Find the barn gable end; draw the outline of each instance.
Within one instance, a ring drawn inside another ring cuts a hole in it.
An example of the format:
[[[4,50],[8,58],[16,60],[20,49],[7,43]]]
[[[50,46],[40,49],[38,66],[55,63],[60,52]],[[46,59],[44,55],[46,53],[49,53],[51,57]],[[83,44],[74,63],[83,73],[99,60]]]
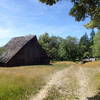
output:
[[[38,65],[43,64],[49,64],[49,59],[44,49],[42,49],[42,48],[39,44],[37,40],[36,36],[31,35],[31,36],[20,37],[14,38],[9,42],[8,43],[8,44],[3,47],[7,50],[6,51],[4,55],[3,54],[2,66],[16,66],[27,65],[31,65],[40,64]]]

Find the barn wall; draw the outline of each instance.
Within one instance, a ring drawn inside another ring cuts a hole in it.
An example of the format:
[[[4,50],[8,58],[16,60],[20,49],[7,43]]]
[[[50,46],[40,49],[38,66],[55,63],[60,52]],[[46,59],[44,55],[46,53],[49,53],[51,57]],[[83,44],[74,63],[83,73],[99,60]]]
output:
[[[49,59],[45,52],[41,47],[38,42],[36,38],[35,38],[31,40],[16,54],[7,64],[7,66],[15,66],[28,65],[43,64],[49,64]]]

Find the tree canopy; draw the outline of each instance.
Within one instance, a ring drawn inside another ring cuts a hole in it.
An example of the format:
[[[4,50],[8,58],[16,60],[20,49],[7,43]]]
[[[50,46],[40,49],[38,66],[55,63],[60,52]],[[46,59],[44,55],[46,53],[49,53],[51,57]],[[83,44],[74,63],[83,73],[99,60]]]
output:
[[[78,46],[77,39],[73,37],[66,37],[66,39],[64,39],[60,37],[53,36],[49,36],[49,34],[47,33],[43,33],[45,34],[40,35],[39,40],[40,45],[45,49],[48,55],[51,60],[75,60],[77,57],[77,50],[78,49],[77,46],[78,48],[77,44]]]
[[[45,49],[48,55],[51,60],[59,60],[61,61],[66,60],[75,61],[77,59],[82,59],[84,57],[88,56],[92,57],[93,56],[92,47],[98,42],[96,41],[94,45],[94,40],[95,34],[93,30],[92,31],[90,34],[90,36],[89,38],[86,32],[80,39],[79,41],[78,39],[74,37],[68,36],[65,38],[53,36],[51,36],[47,33],[45,33],[41,35],[40,34],[39,41],[40,45]],[[99,41],[100,43],[100,40],[98,40]]]
[[[90,56],[89,52],[90,50],[90,43],[87,33],[85,33],[81,38],[79,44],[79,48],[80,52],[79,53],[81,54],[79,54],[81,57]]]
[[[84,26],[88,27],[86,28],[92,28],[97,27],[95,28],[100,28],[100,0],[70,0],[73,4],[73,6],[70,11],[70,15],[76,18],[74,19],[77,21],[82,21],[86,19],[88,16],[90,18],[90,22]],[[38,0],[42,2],[42,3],[46,3],[48,5],[52,5],[58,2],[59,1],[63,1],[61,0]]]
[[[100,31],[95,35],[94,39],[94,43],[92,47],[93,49],[93,55],[97,57],[100,57]]]

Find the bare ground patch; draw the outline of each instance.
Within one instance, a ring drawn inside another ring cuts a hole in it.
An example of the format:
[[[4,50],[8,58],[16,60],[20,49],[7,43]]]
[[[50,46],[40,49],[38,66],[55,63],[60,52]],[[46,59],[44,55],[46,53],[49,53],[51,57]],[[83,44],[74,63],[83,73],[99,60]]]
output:
[[[100,76],[98,80],[95,78],[99,76],[97,75],[100,75],[100,68],[98,67],[92,68],[94,67],[85,67],[78,65],[74,65],[72,66],[67,68],[61,69],[63,70],[58,71],[52,75],[51,74],[50,79],[47,83],[39,92],[39,93],[29,99],[32,100],[100,100],[98,99],[88,99],[95,96],[98,91],[97,89],[98,85],[100,85],[100,80],[99,82]],[[98,84],[96,84],[97,82]]]

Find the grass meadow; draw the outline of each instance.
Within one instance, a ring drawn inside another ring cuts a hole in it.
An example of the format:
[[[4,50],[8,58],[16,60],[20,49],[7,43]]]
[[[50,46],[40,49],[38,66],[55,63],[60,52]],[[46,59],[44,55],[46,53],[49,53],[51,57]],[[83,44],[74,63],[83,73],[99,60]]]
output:
[[[88,81],[90,88],[91,86],[91,91],[94,90],[95,91],[95,95],[91,97],[87,97],[88,99],[89,100],[100,100],[100,61],[95,61],[97,62],[90,62],[83,64],[78,64],[74,66],[76,67],[80,66],[83,67],[87,69],[85,74],[89,77],[89,83]],[[68,95],[64,94],[62,94],[62,93],[59,88],[58,89],[55,85],[49,92],[49,95],[43,100],[80,100],[78,96],[76,95],[74,95],[74,89],[76,86],[76,93],[77,91],[77,83],[75,86],[75,80],[72,79],[70,80],[66,83],[71,82],[72,83],[74,87],[71,86],[71,83],[66,89],[66,90],[70,90],[69,88],[73,89],[72,90],[73,91],[69,93],[71,94],[68,93]],[[65,92],[67,93],[69,91]]]
[[[85,63],[87,64],[76,64],[72,62],[68,62],[64,61],[66,62],[52,62],[52,64],[50,65],[39,65],[29,66],[11,67],[7,68],[0,67],[0,100],[27,100],[32,96],[36,95],[40,90],[47,82],[48,81],[48,77],[57,71],[62,69],[71,65],[75,65],[75,67],[79,66],[88,68],[87,69],[86,74],[88,75],[89,73],[90,77],[90,83],[89,81],[90,86],[94,88],[94,90],[98,90],[96,95],[95,96],[90,98],[89,100],[100,100],[100,94],[99,96],[100,90],[100,61]],[[73,94],[69,96],[60,94],[60,93],[56,87],[52,87],[54,88],[50,89],[49,94],[44,100],[66,100],[67,97],[69,99],[67,100],[72,100],[76,98],[78,100],[78,98],[74,95]],[[70,76],[71,78],[69,83],[71,82],[74,87],[72,87],[73,90],[75,87],[75,80],[72,79],[74,78]],[[69,86],[70,89],[71,86]],[[72,84],[68,84],[70,85]]]
[[[55,62],[51,65],[40,65],[30,66],[26,66],[22,67],[24,66],[19,67],[5,68],[1,67],[0,70],[0,100],[27,100],[31,95],[34,96],[41,88],[41,87],[45,85],[47,77],[48,76],[56,71],[68,66],[71,65],[71,62]]]
[[[100,61],[97,61],[93,62],[89,62],[81,65],[81,66],[88,67],[99,67],[100,65]]]

